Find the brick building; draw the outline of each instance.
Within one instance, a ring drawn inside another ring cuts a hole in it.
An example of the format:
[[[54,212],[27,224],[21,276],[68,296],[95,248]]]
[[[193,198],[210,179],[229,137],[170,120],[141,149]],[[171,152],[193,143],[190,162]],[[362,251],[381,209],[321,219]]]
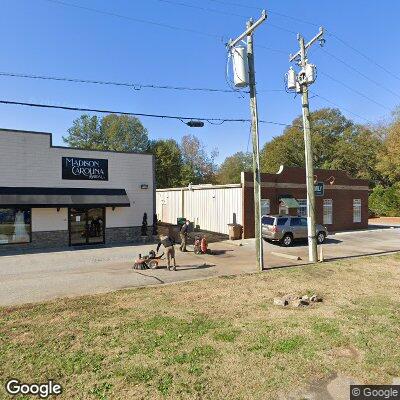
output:
[[[254,237],[254,218],[253,177],[252,173],[242,173],[241,183],[228,185],[196,185],[187,187],[156,190],[156,206],[158,219],[164,222],[175,224],[178,217],[186,217],[201,229],[227,234],[229,223],[240,223],[243,227],[243,238],[249,238]],[[368,227],[368,198],[369,190],[368,181],[350,178],[345,172],[332,170],[315,170],[316,194],[316,218],[317,222],[327,226],[329,232],[345,230],[361,229]],[[305,169],[301,168],[286,168],[282,167],[277,174],[261,174],[262,215],[271,214],[293,214],[307,216]]]
[[[316,222],[325,225],[330,232],[366,228],[368,224],[368,202],[369,186],[368,181],[360,179],[352,179],[344,171],[330,170],[317,170],[313,171],[316,187]],[[297,201],[298,207],[294,212],[305,217],[307,213],[306,202],[306,183],[305,168],[281,168],[277,174],[261,173],[261,182],[262,215],[292,213],[285,203],[285,199],[291,198]],[[243,233],[245,238],[254,237],[254,218],[253,173],[242,173],[243,199]]]
[[[50,247],[103,244],[130,243],[140,238],[142,220],[145,212],[148,216],[148,226],[152,225],[155,206],[154,157],[149,154],[83,150],[52,145],[52,137],[50,133],[33,132],[0,129],[0,251],[15,246],[23,248],[36,247]]]

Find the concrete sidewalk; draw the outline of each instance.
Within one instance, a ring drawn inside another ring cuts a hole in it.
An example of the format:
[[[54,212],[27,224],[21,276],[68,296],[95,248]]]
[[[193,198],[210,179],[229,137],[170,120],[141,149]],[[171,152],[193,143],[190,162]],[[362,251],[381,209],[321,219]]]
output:
[[[184,253],[177,252],[178,272],[166,271],[165,260],[160,269],[139,271],[131,268],[138,253],[146,254],[155,245],[150,245],[84,249],[42,253],[13,255],[0,257],[0,305],[12,305],[49,300],[55,298],[107,292],[131,287],[163,284],[209,278],[217,276],[256,272],[255,261],[254,240],[243,240],[242,246],[227,241],[211,244],[214,255],[196,255],[192,252]],[[326,260],[364,255],[381,254],[387,252],[400,251],[400,229],[382,229],[343,235],[339,234],[328,237],[327,242],[323,247]],[[270,269],[307,264],[307,247],[305,243],[300,243],[290,248],[284,248],[274,244],[264,243],[266,267]],[[298,261],[271,254],[272,252],[288,254],[302,258]]]

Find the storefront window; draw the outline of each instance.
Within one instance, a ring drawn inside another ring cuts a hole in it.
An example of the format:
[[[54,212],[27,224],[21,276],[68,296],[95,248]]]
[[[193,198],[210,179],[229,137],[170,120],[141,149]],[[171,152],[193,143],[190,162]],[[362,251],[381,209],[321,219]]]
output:
[[[0,208],[0,244],[25,243],[30,242],[31,230],[31,213],[30,209],[6,208]]]

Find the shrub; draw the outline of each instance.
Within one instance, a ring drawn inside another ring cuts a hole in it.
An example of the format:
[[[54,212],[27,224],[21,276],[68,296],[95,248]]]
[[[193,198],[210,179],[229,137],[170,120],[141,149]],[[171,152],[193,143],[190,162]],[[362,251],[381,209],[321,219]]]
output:
[[[376,186],[373,190],[369,197],[369,209],[375,214],[379,216],[400,216],[400,184],[396,184],[386,188],[380,185]]]

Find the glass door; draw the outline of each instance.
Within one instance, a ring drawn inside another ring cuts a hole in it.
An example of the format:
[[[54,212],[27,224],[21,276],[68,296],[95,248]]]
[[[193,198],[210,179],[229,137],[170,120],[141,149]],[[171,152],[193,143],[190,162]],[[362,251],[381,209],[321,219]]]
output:
[[[69,208],[69,227],[70,245],[72,246],[90,244],[105,243],[105,208]]]
[[[92,208],[87,210],[88,235],[88,243],[92,244],[93,243],[104,243],[104,235],[105,231],[104,226],[104,208]]]
[[[86,232],[87,219],[86,216],[86,210],[84,209],[71,208],[69,212],[69,225],[70,241],[70,245],[81,245],[87,243]]]

